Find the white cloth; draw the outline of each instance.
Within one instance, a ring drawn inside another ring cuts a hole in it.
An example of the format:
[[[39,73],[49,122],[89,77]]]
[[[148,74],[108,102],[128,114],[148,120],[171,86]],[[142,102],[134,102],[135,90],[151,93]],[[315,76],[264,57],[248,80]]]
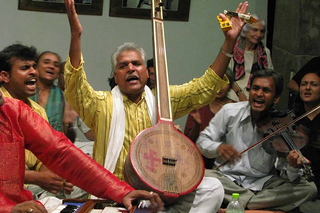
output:
[[[46,197],[44,198],[39,200],[39,202],[41,202],[45,207],[45,208],[48,212],[49,213],[53,213],[56,209],[58,207],[62,204],[62,200],[55,197]]]
[[[104,165],[106,169],[113,173],[123,144],[125,132],[125,114],[123,102],[123,97],[121,92],[118,86],[115,86],[111,91],[113,99],[113,107],[112,118],[110,128],[108,143],[108,147]],[[147,103],[148,111],[152,125],[156,125],[157,119],[156,102],[155,97],[151,91],[148,86],[145,86],[145,94],[146,92],[145,98]]]
[[[211,121],[206,129],[200,133],[199,137],[196,143],[201,153],[208,158],[216,158],[215,165],[219,165],[224,161],[217,155],[217,148],[222,143],[230,144],[239,152],[241,152],[262,139],[262,135],[257,132],[256,126],[252,126],[252,119],[250,113],[251,108],[249,102],[243,102],[233,103],[224,105]],[[266,181],[276,174],[275,171],[274,164],[276,160],[276,153],[269,155],[264,149],[261,143],[254,148],[242,154],[241,159],[233,164],[232,165],[228,164],[219,168],[222,173],[230,179],[245,188],[256,191],[261,190]]]
[[[224,191],[223,187],[221,183],[217,178],[209,177],[204,177],[198,187],[193,191],[188,194],[181,197],[178,200],[174,205],[164,211],[167,213],[176,213],[180,212],[199,213],[213,213],[217,212],[220,208],[223,200],[224,195]]]

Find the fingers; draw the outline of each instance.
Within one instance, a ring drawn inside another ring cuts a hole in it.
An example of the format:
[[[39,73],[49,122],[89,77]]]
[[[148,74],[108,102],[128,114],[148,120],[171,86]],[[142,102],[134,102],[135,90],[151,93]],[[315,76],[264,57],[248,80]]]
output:
[[[20,203],[14,206],[12,209],[11,213],[31,213],[29,212],[36,213],[47,213],[47,210],[43,207],[45,206],[41,205],[34,201],[25,201],[27,202]]]
[[[32,213],[47,213],[47,211],[44,206],[39,204],[35,202],[34,203],[33,207],[34,211],[33,209]],[[29,211],[30,213],[30,210]]]
[[[68,188],[73,190],[73,184],[69,182],[65,181],[64,184],[64,188]]]
[[[235,11],[235,12],[240,13],[240,9],[241,9],[243,3],[240,3]]]
[[[221,13],[219,13],[219,15],[222,20],[222,21],[226,21],[226,19],[227,19],[225,14]]]
[[[150,198],[147,199],[149,199],[152,206],[152,212],[154,212],[161,211],[163,208],[164,204],[161,199],[159,195],[156,193],[152,191],[150,192],[144,191],[149,194],[146,196]]]
[[[159,195],[157,194],[156,193],[157,196],[155,198],[155,202],[157,203],[158,207],[156,208],[156,212],[159,211],[161,211],[163,209],[164,205],[164,204]]]
[[[72,18],[76,12],[75,13],[74,1],[72,0],[65,0],[65,5],[67,13],[69,20],[70,22]]]
[[[64,184],[63,189],[64,193],[70,195],[72,191],[73,192],[74,191],[73,184],[69,182],[65,181]]]
[[[64,188],[65,182],[65,180],[59,176],[55,174],[50,171],[45,171],[47,172],[41,172],[45,174],[44,175],[45,181],[42,181],[41,187],[55,194],[59,191]],[[67,186],[69,187],[69,183]]]
[[[217,148],[218,153],[220,156],[224,161],[228,161],[232,163],[233,163],[241,158],[241,157],[240,153],[235,150],[231,145],[223,144],[222,144]]]
[[[248,4],[247,0],[246,2],[242,3],[239,4],[236,10],[237,13],[240,13],[245,14],[249,5]]]
[[[296,150],[292,150],[292,152],[291,150],[287,157],[287,160],[290,166],[297,168],[300,168],[301,167],[303,163],[303,159],[301,158],[304,158],[305,159],[307,164],[308,164],[312,163],[307,159],[300,155]]]
[[[290,166],[291,165],[293,167],[297,168],[298,166],[297,162],[299,157],[298,153],[294,150],[290,152],[287,157],[287,160]]]
[[[123,199],[123,203],[128,210],[130,211],[132,207],[132,201],[136,200],[137,199],[145,199],[150,200],[150,202],[152,206],[152,211],[154,211],[154,212],[162,210],[164,205],[160,197],[157,193],[145,191],[146,190],[134,190],[127,194]]]

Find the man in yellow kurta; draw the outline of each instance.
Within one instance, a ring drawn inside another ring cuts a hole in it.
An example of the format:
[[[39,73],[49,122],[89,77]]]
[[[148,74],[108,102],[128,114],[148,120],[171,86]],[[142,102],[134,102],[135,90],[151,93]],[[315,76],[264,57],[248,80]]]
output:
[[[68,58],[65,67],[65,93],[66,99],[83,120],[89,128],[93,129],[95,136],[95,142],[93,152],[93,157],[99,164],[103,165],[120,179],[123,180],[123,176],[122,172],[124,163],[129,151],[131,143],[136,135],[143,130],[152,126],[156,117],[156,113],[152,113],[150,101],[151,95],[146,86],[148,75],[148,71],[146,67],[146,56],[144,50],[132,43],[126,43],[118,47],[112,55],[113,71],[116,83],[118,84],[111,92],[107,91],[96,91],[88,84],[84,69],[84,62],[81,53],[81,39],[82,27],[78,19],[74,6],[74,0],[65,0],[71,31],[71,44]],[[170,86],[171,107],[173,120],[186,114],[192,110],[207,105],[215,96],[217,92],[228,84],[228,80],[224,75],[230,59],[229,53],[232,53],[234,45],[244,23],[242,20],[233,18],[233,29],[225,32],[226,39],[218,56],[214,63],[210,66],[203,76],[186,84],[178,86]],[[222,200],[223,191],[221,191],[221,183],[216,181],[216,179],[204,179],[196,190],[198,194],[192,193],[182,197],[179,203],[166,211],[195,212],[216,212],[220,207]],[[238,12],[245,13],[249,4],[246,1],[244,4],[240,4],[237,9]],[[109,152],[114,143],[121,143],[119,153]],[[115,140],[118,134],[124,134],[121,140]],[[123,122],[117,122],[113,125],[114,119]],[[123,124],[123,129],[116,127]],[[210,193],[204,195],[205,190]],[[185,203],[182,205],[185,200],[189,205]],[[114,133],[112,137],[110,133]],[[109,162],[115,161],[113,164]]]

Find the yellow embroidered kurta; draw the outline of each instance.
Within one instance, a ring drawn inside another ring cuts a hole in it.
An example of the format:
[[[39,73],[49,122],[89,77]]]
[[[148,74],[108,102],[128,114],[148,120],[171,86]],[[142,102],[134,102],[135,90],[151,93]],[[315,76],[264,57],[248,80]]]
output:
[[[42,164],[30,150],[25,149],[25,168],[29,170],[34,170],[39,171],[39,170],[42,165]],[[30,104],[28,104],[33,110],[41,116],[47,121],[48,121],[48,119],[45,111],[40,105],[28,98],[28,99],[30,102]],[[8,91],[2,85],[1,90],[1,91],[4,97],[8,97],[12,98],[12,97]]]
[[[96,91],[88,84],[84,69],[84,62],[82,59],[79,68],[75,69],[70,62],[70,58],[68,58],[65,68],[65,94],[66,100],[70,103],[72,107],[80,116],[87,126],[93,130],[95,135],[95,141],[93,151],[93,157],[99,164],[104,165],[105,158],[107,151],[108,139],[113,107],[113,101],[111,91]],[[229,83],[226,76],[222,80],[210,67],[202,77],[185,84],[177,86],[170,86],[170,91],[172,115],[174,120],[188,113],[195,108],[200,108],[208,104],[214,99],[216,94],[220,89],[225,87]],[[134,138],[138,133],[147,128],[152,126],[148,113],[145,97],[145,93],[143,91],[142,98],[137,104],[132,102],[123,94],[124,110],[126,114],[125,135],[124,141],[114,173],[120,180],[123,180],[123,166],[129,151],[130,146]]]

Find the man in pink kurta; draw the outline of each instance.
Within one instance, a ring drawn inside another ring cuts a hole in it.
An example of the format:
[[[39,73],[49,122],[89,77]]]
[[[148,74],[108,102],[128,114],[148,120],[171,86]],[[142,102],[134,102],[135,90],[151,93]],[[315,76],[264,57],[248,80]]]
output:
[[[3,98],[0,91],[0,165],[0,213],[6,213],[13,212],[14,207],[17,205],[33,199],[31,192],[23,188],[24,179],[25,163],[24,149],[26,148],[33,152],[48,168],[57,174],[88,192],[102,198],[114,200],[119,203],[123,203],[130,208],[131,201],[139,197],[156,200],[157,203],[161,205],[161,201],[158,195],[139,190],[132,192],[134,189],[124,182],[120,181],[111,173],[106,170],[77,148],[60,132],[55,131],[45,120],[20,100],[8,98]],[[34,209],[34,205],[42,206],[34,202],[27,202],[31,204],[23,209]]]

